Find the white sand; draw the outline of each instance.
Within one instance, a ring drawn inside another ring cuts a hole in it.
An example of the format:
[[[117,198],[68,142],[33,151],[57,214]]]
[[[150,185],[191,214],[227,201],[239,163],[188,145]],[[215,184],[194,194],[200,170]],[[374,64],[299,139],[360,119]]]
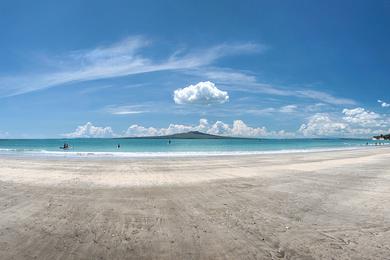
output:
[[[129,159],[104,159],[100,160],[92,159],[52,159],[48,160],[36,159],[32,160],[20,159],[0,159],[0,181],[38,185],[59,185],[64,186],[87,185],[115,187],[120,186],[146,186],[191,184],[216,180],[246,177],[262,177],[271,176],[287,170],[314,171],[328,168],[356,166],[357,162],[355,157],[359,157],[358,163],[373,163],[377,160],[383,160],[390,159],[390,148],[378,148],[378,149],[323,152],[286,154],[230,156],[212,157],[181,158]]]
[[[197,158],[121,159],[88,160],[80,159],[22,159],[0,158],[0,259],[270,259],[275,258],[302,259],[387,259],[390,255],[390,148],[379,147],[365,150],[268,155]]]

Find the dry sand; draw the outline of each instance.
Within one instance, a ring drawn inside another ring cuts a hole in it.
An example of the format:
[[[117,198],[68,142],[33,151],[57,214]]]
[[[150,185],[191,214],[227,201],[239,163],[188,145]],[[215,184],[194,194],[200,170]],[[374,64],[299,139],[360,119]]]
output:
[[[0,259],[278,259],[390,259],[390,148],[376,148],[364,150],[271,155],[213,157],[208,158],[104,159],[99,160],[0,158]]]

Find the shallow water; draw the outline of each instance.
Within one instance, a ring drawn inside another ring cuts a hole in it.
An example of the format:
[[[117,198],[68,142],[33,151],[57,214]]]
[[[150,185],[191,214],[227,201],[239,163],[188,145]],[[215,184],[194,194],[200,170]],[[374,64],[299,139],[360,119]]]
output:
[[[0,140],[0,154],[13,155],[20,155],[63,156],[116,156],[120,157],[155,156],[167,156],[174,155],[178,156],[195,155],[253,154],[266,153],[280,153],[330,150],[351,149],[375,145],[375,141],[363,139],[205,139],[201,140],[197,139],[173,139],[170,144],[167,139],[107,139],[85,138],[83,139],[8,139]],[[65,151],[59,148],[66,142],[71,148]],[[121,144],[118,150],[118,144]]]

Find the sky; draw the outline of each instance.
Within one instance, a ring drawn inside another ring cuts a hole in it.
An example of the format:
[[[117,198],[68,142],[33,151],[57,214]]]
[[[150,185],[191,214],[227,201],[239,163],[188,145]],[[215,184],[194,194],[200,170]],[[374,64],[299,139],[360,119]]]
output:
[[[214,134],[271,138],[329,137],[368,137],[390,131],[390,1],[247,1],[196,1],[176,0],[154,1],[78,1],[5,1],[0,1],[0,138],[27,138],[104,137],[161,135],[196,130]]]

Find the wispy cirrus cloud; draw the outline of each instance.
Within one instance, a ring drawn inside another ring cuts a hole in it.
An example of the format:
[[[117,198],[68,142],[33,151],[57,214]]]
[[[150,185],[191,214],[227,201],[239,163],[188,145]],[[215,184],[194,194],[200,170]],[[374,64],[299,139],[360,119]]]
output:
[[[145,113],[145,111],[116,111],[118,112],[114,112],[111,114],[118,115],[125,115],[138,114]]]
[[[103,108],[103,110],[104,112],[109,113],[115,115],[130,115],[146,113],[150,112],[150,106],[146,105],[124,105],[120,106],[110,105]]]
[[[352,105],[356,104],[356,101],[346,98],[340,98],[326,92],[316,90],[300,88],[288,88],[266,83],[259,82],[256,77],[252,73],[245,71],[229,69],[230,68],[205,67],[207,68],[199,68],[195,70],[188,71],[187,73],[193,74],[211,80],[219,84],[224,84],[232,90],[253,93],[258,93],[277,96],[295,97],[315,100],[334,105]]]
[[[8,132],[4,132],[0,131],[0,139],[4,139],[9,138],[10,134]]]
[[[298,91],[295,91],[297,97],[305,97],[321,101],[327,103],[337,105],[353,105],[357,103],[355,101],[351,99],[345,98],[336,97],[328,93],[322,92],[323,91],[309,90],[296,90]]]
[[[223,84],[235,84],[240,83],[244,84],[251,83],[255,83],[257,80],[255,76],[250,73],[252,72],[247,71],[243,71],[235,69],[225,68],[209,67],[204,68],[200,68],[185,72],[194,75],[214,81]]]
[[[166,58],[161,60],[148,57],[142,52],[152,44],[149,40],[143,37],[131,37],[109,46],[93,48],[95,49],[74,51],[55,57],[48,57],[46,64],[39,64],[41,71],[47,66],[45,72],[27,72],[4,77],[0,77],[0,96],[12,96],[48,88],[71,83],[126,76],[143,73],[172,70],[182,70],[195,68],[208,65],[225,56],[247,53],[259,52],[265,49],[261,45],[249,43],[239,44],[222,44],[205,49],[185,52],[176,52],[172,54],[168,54]]]
[[[281,107],[279,110],[280,112],[285,113],[293,113],[297,111],[298,106],[296,105],[288,105]]]
[[[288,96],[316,100],[335,105],[352,105],[357,103],[353,100],[337,97],[325,92],[309,89],[299,89],[287,88],[259,82],[253,73],[236,69],[213,67],[212,65],[219,59],[227,56],[262,52],[266,50],[265,46],[253,43],[225,44],[216,45],[208,48],[186,51],[182,50],[167,54],[165,58],[159,59],[146,54],[148,49],[153,45],[149,39],[139,36],[127,38],[119,42],[106,46],[100,46],[90,49],[72,51],[61,55],[46,57],[43,62],[32,67],[39,67],[39,71],[29,71],[0,77],[0,97],[12,96],[72,83],[120,77],[144,73],[163,71],[175,71],[198,76],[203,80],[211,80],[219,84],[225,84],[232,90],[280,96]]]

